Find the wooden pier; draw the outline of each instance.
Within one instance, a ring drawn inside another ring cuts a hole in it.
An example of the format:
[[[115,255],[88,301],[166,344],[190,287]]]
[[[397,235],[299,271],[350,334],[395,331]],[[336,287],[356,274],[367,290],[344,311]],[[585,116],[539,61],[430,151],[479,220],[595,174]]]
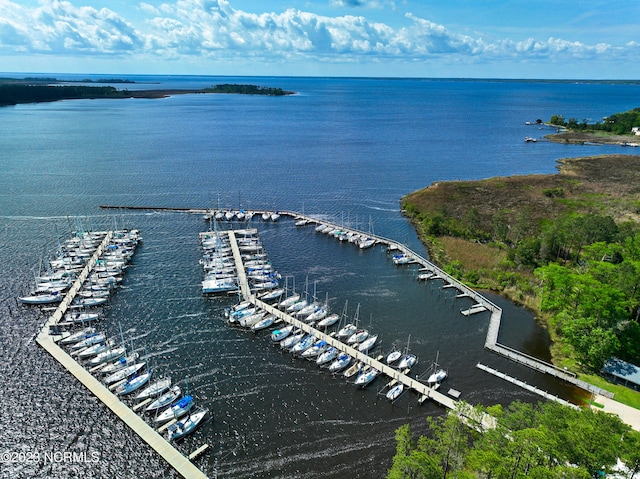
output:
[[[186,478],[199,478],[206,479],[206,475],[168,442],[116,396],[104,385],[92,375],[54,341],[54,337],[49,334],[51,326],[56,326],[64,315],[79,290],[112,238],[112,233],[108,232],[105,237],[80,274],[74,284],[56,310],[49,318],[37,336],[35,341],[87,388],[92,393],[162,457],[179,473]]]

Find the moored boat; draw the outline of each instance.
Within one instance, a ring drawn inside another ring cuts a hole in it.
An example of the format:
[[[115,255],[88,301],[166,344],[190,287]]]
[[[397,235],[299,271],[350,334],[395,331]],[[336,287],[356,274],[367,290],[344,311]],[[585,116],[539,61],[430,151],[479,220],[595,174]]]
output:
[[[194,413],[189,415],[187,419],[179,421],[176,423],[171,425],[167,430],[167,439],[168,441],[180,439],[196,430],[201,423],[207,413],[207,410],[199,410]]]
[[[143,386],[149,381],[152,374],[152,370],[148,370],[147,372],[129,379],[128,381],[121,385],[116,388],[116,395],[126,395],[136,391]]]
[[[386,398],[391,401],[395,401],[402,393],[404,389],[404,387],[402,383],[398,383],[400,384],[397,384],[388,391],[386,395]]]
[[[166,409],[153,420],[158,423],[166,422],[172,419],[176,419],[188,413],[191,408],[193,407],[194,403],[193,397],[189,395],[186,395],[170,407]]]
[[[294,328],[293,324],[282,328],[274,330],[271,334],[271,340],[275,342],[279,342],[279,341],[283,340],[290,335]]]
[[[163,394],[155,400],[148,405],[145,409],[146,412],[150,412],[158,410],[163,408],[169,405],[175,401],[181,394],[181,390],[179,386],[175,385],[168,391]]]

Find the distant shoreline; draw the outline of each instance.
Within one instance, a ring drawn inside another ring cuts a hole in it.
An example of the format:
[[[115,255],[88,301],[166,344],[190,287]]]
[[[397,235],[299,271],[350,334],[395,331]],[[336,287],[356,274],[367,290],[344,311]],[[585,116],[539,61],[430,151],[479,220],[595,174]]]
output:
[[[160,89],[138,90],[118,89],[112,86],[66,85],[70,82],[62,81],[53,78],[33,79],[29,78],[21,79],[14,79],[0,78],[0,106],[10,106],[21,104],[36,103],[78,99],[122,99],[126,98],[147,99],[165,98],[173,95],[188,94],[208,94],[212,93],[275,96],[284,96],[296,93],[279,88],[261,87],[252,85],[227,84],[214,86],[202,89]],[[112,79],[108,83],[136,83],[131,81]],[[84,80],[72,83],[86,83]],[[57,85],[64,82],[65,85]]]

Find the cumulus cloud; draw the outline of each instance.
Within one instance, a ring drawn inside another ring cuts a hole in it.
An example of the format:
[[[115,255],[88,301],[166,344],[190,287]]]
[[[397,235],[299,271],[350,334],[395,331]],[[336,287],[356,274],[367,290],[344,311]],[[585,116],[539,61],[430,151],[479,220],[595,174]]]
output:
[[[501,39],[489,42],[480,38],[451,31],[444,26],[411,14],[406,14],[404,24],[397,26],[372,21],[361,15],[343,15],[329,16],[293,9],[283,11],[254,13],[235,9],[228,0],[172,0],[156,6],[143,2],[138,5],[137,12],[144,19],[129,20],[109,8],[77,7],[70,1],[44,0],[35,8],[22,7],[10,0],[0,0],[0,52],[24,52],[75,55],[140,55],[159,59],[184,57],[245,58],[249,57],[280,60],[296,58],[364,62],[373,56],[379,61],[401,59],[421,61],[436,57],[446,57],[464,61],[512,59],[528,60],[573,58],[578,59],[609,55],[638,56],[638,44],[634,42],[618,47],[605,43],[591,44],[557,38],[520,40]],[[344,7],[376,7],[393,2],[377,0],[332,0],[332,4]]]

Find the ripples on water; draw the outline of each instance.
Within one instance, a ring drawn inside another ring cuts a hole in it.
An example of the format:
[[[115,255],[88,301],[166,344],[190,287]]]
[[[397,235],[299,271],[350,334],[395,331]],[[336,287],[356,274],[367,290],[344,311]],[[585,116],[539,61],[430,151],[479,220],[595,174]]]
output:
[[[198,233],[206,228],[203,219],[195,215],[151,212],[108,212],[96,210],[99,204],[148,205],[194,207],[213,206],[302,210],[367,230],[372,217],[375,232],[402,242],[424,254],[413,229],[399,213],[399,198],[434,181],[506,174],[551,172],[558,157],[613,152],[606,148],[581,148],[543,143],[524,145],[521,138],[531,133],[523,121],[569,111],[576,117],[599,117],[636,106],[632,87],[437,82],[344,80],[276,79],[277,86],[300,91],[300,96],[277,100],[245,97],[188,95],[147,102],[83,101],[21,106],[0,110],[0,208],[0,406],[11,413],[0,414],[1,452],[97,452],[97,463],[44,463],[0,464],[0,478],[67,477],[172,478],[178,475],[33,341],[46,316],[35,309],[18,306],[15,299],[32,283],[35,264],[55,248],[57,240],[83,224],[88,228],[111,228],[114,222],[141,229],[144,237],[122,285],[105,309],[104,329],[116,338],[122,331],[148,359],[158,375],[167,374],[184,387],[186,379],[199,404],[209,409],[213,417],[177,447],[187,453],[208,442],[212,450],[195,462],[209,477],[380,478],[390,466],[395,447],[394,429],[408,422],[417,434],[426,431],[425,417],[444,413],[429,401],[419,408],[416,396],[407,392],[393,407],[376,392],[385,382],[381,377],[364,391],[274,347],[266,333],[254,334],[227,327],[222,311],[235,300],[202,298]],[[437,282],[417,283],[414,267],[395,267],[380,247],[364,251],[284,220],[279,224],[260,224],[260,235],[275,267],[301,292],[307,279],[321,301],[328,295],[332,310],[340,314],[346,301],[351,316],[360,302],[360,322],[379,334],[383,351],[409,343],[419,358],[416,373],[424,372],[437,356],[450,375],[442,389],[457,388],[468,402],[487,404],[539,399],[475,368],[478,361],[569,399],[577,394],[571,388],[484,351],[488,312],[464,318],[458,311],[471,304]],[[492,296],[505,311],[500,338],[505,344],[545,358],[549,341],[530,314]],[[578,96],[564,94],[579,88]]]

